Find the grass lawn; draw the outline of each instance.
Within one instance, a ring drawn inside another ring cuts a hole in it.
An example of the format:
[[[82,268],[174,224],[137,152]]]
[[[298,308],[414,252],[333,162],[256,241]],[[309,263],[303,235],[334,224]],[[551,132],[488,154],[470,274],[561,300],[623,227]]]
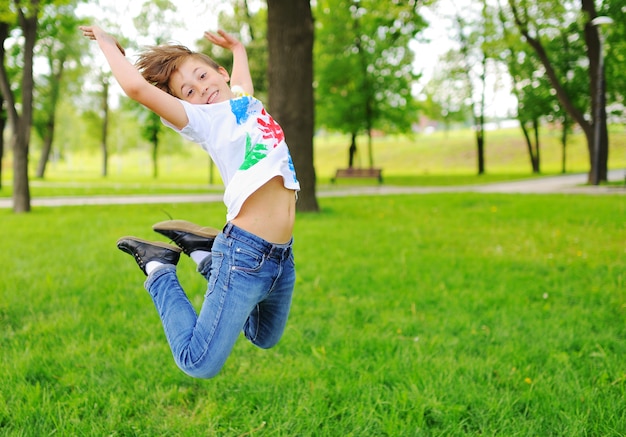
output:
[[[169,215],[220,227],[225,213],[223,204],[108,206],[41,208],[19,215],[0,209],[2,243],[0,293],[0,436],[437,436],[622,436],[626,431],[626,204],[624,196],[434,194],[380,197],[320,198],[321,214],[299,214],[295,235],[298,278],[291,318],[283,340],[273,350],[258,350],[241,338],[219,377],[209,381],[190,379],[175,367],[156,312],[142,285],[144,277],[129,256],[115,249],[116,238],[126,234],[158,239],[149,226]],[[196,306],[200,305],[206,286],[187,257],[179,263],[180,278]]]
[[[383,168],[383,177],[386,185],[465,185],[535,177],[531,172],[528,155],[520,128],[486,132],[485,158],[486,162],[486,174],[477,176],[476,148],[472,130],[463,130],[411,136],[388,136],[373,138],[374,166]],[[176,155],[159,155],[159,178],[152,178],[152,165],[145,150],[124,154],[111,153],[107,178],[101,176],[100,152],[86,151],[66,151],[63,159],[48,164],[45,180],[32,180],[30,184],[32,197],[63,196],[193,193],[220,192],[223,188],[217,171],[213,167],[213,174],[207,154],[197,146],[190,143],[188,148]],[[315,138],[314,157],[318,188],[330,188],[330,181],[336,170],[347,166],[349,136],[320,135]],[[561,174],[562,149],[558,130],[543,127],[541,141],[541,175]],[[582,133],[574,133],[570,138],[566,154],[566,172],[571,173],[586,173],[589,169],[589,158]],[[623,126],[611,126],[608,169],[626,169],[626,131]],[[12,197],[12,162],[8,153],[3,162],[1,197]],[[359,137],[355,166],[369,167],[366,138]],[[359,181],[342,180],[336,185],[357,184],[372,184],[372,180]],[[38,154],[36,150],[31,155],[31,176],[37,163]]]

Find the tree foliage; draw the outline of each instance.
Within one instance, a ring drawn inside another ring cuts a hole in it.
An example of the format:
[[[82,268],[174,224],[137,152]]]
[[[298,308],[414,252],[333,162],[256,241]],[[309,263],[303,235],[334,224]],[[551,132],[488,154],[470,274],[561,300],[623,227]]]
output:
[[[603,1],[599,10],[600,15],[611,17],[614,21],[613,24],[600,30],[605,34],[605,40],[604,49],[607,102],[613,116],[618,120],[626,121],[626,75],[623,73],[626,66],[626,20],[624,20],[626,9],[626,0],[613,0],[609,1]]]
[[[419,3],[415,1],[394,1],[382,3],[374,0],[319,0],[315,6],[316,26],[315,60],[317,127],[355,135],[364,132],[370,134],[374,128],[390,132],[409,132],[417,117],[417,105],[412,93],[412,85],[417,78],[413,70],[413,54],[409,48],[409,43],[426,24],[418,12]],[[369,161],[373,165],[371,147]]]

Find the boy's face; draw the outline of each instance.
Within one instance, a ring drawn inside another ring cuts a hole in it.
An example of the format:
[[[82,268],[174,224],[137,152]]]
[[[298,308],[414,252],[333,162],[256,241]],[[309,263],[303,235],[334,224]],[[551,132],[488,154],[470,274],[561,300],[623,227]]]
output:
[[[222,102],[235,98],[229,86],[229,76],[226,70],[220,66],[218,70],[216,70],[199,59],[193,58],[187,58],[180,66],[177,70],[173,72],[169,80],[169,86],[175,96],[192,104],[210,104]]]

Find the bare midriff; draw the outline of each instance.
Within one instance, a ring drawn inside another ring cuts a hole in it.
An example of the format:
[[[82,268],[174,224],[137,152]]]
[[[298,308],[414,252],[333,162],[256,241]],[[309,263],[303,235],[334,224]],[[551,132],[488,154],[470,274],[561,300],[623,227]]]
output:
[[[294,190],[285,188],[282,176],[277,176],[267,182],[246,199],[237,217],[231,221],[236,226],[258,236],[271,243],[282,244],[289,242],[292,237],[295,218],[296,202],[296,195]]]

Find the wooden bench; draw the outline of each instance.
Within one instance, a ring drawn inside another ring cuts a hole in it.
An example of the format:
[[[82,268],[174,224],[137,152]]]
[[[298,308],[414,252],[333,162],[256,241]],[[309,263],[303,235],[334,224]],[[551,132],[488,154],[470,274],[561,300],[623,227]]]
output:
[[[377,178],[380,185],[383,181],[382,176],[382,169],[378,168],[352,168],[338,169],[336,172],[335,177],[331,179],[331,183],[335,183],[337,179],[342,178]]]

